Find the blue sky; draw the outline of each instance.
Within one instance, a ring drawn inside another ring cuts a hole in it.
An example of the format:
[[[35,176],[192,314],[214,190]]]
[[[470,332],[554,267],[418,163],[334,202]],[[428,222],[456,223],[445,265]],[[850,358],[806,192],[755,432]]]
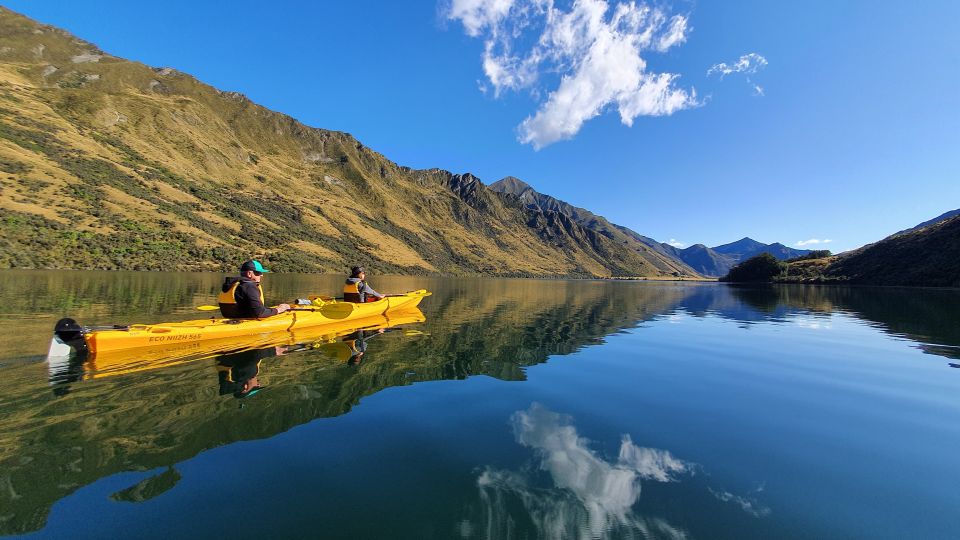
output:
[[[540,190],[659,240],[717,245],[748,236],[764,242],[832,241],[806,245],[837,252],[861,246],[960,206],[960,41],[956,33],[960,2],[932,0],[914,5],[888,2],[658,2],[649,4],[596,0],[452,0],[412,2],[140,2],[12,0],[3,5],[41,21],[61,27],[115,55],[187,72],[218,88],[243,92],[256,102],[317,127],[346,131],[401,165],[474,173],[487,184],[512,174]]]

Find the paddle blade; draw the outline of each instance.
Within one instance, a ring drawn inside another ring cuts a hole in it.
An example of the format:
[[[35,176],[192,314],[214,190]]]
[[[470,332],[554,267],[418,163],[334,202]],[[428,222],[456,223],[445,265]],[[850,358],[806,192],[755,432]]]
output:
[[[340,302],[334,303],[327,304],[319,308],[318,311],[324,316],[331,319],[344,319],[351,315],[355,308],[356,304],[345,302]]]
[[[201,311],[211,311],[220,310],[219,306],[209,305],[200,305],[202,306],[198,306],[195,308]]]

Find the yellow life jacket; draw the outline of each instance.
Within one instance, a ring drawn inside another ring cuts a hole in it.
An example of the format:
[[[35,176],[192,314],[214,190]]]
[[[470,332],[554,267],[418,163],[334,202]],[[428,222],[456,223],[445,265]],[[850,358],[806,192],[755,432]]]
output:
[[[360,281],[352,282],[347,280],[343,288],[343,298],[345,302],[361,303],[365,302],[365,294],[360,293],[360,285],[364,282]]]
[[[244,316],[239,310],[235,295],[237,289],[241,282],[240,280],[236,280],[229,289],[218,294],[218,303],[223,317],[228,318],[240,318]],[[265,304],[264,296],[261,285],[258,282],[256,285],[259,293],[261,304]]]

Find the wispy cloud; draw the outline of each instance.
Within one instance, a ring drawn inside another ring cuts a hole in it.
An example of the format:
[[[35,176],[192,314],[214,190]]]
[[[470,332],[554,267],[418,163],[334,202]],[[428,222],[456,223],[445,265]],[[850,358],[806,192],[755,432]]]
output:
[[[801,247],[812,245],[828,244],[834,241],[831,239],[824,239],[810,238],[812,239],[797,241],[795,244],[796,246]]]
[[[680,242],[673,238],[671,238],[667,243],[672,246],[678,248],[683,248],[687,245],[686,244],[682,242]]]
[[[722,77],[734,73],[754,74],[768,64],[766,58],[756,53],[749,53],[740,57],[736,62],[729,64],[721,62],[712,66],[707,72],[707,76],[719,73]]]
[[[727,491],[716,491],[710,488],[710,492],[719,500],[723,502],[731,502],[741,507],[743,511],[756,517],[762,517],[770,514],[771,510],[767,507],[760,504],[752,498],[736,495]],[[764,489],[762,487],[755,490],[760,493]]]
[[[484,38],[483,69],[495,97],[506,91],[528,90],[536,98],[546,93],[535,113],[527,117],[518,127],[518,140],[534,145],[535,150],[575,136],[586,122],[609,109],[616,109],[623,124],[630,126],[638,116],[662,116],[699,105],[695,90],[677,87],[678,74],[649,72],[644,56],[652,52],[664,52],[686,41],[690,29],[686,15],[667,13],[658,7],[632,1],[612,4],[606,0],[576,0],[568,7],[559,7],[551,0],[451,0],[445,11],[446,19],[461,21],[467,35]]]
[[[765,91],[761,86],[752,80],[751,75],[755,74],[768,65],[767,59],[758,53],[749,53],[742,56],[736,61],[729,64],[724,62],[715,64],[708,69],[707,74],[709,76],[719,74],[721,79],[730,74],[742,74],[746,75],[746,80],[752,89],[755,96],[765,96]]]

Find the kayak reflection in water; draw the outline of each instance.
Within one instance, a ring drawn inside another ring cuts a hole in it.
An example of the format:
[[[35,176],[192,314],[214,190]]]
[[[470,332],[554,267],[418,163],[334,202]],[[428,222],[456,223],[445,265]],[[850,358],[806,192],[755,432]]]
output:
[[[349,365],[360,365],[367,350],[367,342],[374,337],[385,332],[385,328],[380,328],[375,330],[368,330],[360,329],[344,337],[341,342],[348,355],[345,361]]]
[[[277,346],[231,353],[222,355],[217,358],[217,365],[219,384],[219,395],[231,394],[238,399],[246,398],[254,395],[264,388],[260,384],[258,378],[261,360],[284,354],[285,348]]]

